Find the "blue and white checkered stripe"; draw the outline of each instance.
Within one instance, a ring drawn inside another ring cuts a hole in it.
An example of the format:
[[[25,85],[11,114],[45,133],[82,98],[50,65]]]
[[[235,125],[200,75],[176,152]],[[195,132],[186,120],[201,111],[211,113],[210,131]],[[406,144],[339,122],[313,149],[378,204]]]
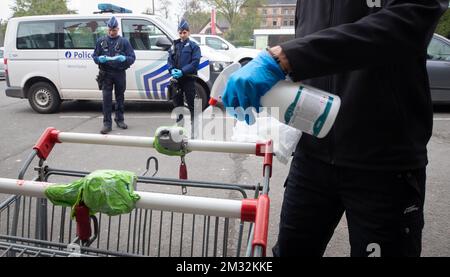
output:
[[[164,62],[158,61],[156,62],[136,71],[136,82],[138,86],[138,89],[142,99],[168,100],[168,94],[167,92],[170,81],[171,76],[168,71],[168,65]],[[198,70],[201,70],[209,65],[209,61],[207,60],[200,64]]]

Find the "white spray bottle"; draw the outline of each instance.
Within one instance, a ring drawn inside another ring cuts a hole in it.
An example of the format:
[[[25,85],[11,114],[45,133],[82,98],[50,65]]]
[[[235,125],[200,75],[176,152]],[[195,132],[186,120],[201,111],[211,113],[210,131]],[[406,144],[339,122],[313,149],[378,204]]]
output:
[[[266,107],[279,107],[280,116],[280,121],[297,129],[305,133],[321,138],[325,137],[332,127],[338,114],[341,103],[341,99],[337,96],[301,83],[296,83],[286,80],[279,82],[268,92],[261,98],[261,106]],[[224,69],[217,79],[212,87],[209,104],[214,107],[221,101],[221,97],[225,89],[229,77],[241,67],[239,63],[234,63]]]

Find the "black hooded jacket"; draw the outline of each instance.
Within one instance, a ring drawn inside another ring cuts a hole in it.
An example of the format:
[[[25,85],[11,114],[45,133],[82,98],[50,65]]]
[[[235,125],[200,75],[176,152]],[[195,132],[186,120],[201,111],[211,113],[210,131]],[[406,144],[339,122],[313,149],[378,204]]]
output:
[[[298,0],[296,15],[296,39],[281,45],[293,69],[292,78],[340,96],[342,101],[341,109],[332,130],[323,140],[304,134],[296,152],[296,156],[301,152],[331,164],[356,168],[391,170],[414,169],[424,167],[427,163],[427,145],[432,134],[433,114],[426,64],[427,48],[439,19],[449,5],[449,0]]]

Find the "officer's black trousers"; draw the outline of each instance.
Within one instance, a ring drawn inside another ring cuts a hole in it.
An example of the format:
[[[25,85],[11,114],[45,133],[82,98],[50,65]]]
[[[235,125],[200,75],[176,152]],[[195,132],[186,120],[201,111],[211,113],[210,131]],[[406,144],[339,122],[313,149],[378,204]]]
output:
[[[184,77],[179,79],[178,86],[180,89],[182,93],[177,93],[179,94],[174,95],[173,100],[174,107],[183,107],[184,105],[184,99],[186,99],[186,101],[192,120],[194,117],[194,102],[196,93],[195,88],[195,80],[192,78],[186,77]]]
[[[124,70],[119,72],[107,72],[103,85],[103,111],[104,119],[103,121],[105,126],[112,127],[112,105],[113,103],[112,98],[113,88],[114,90],[116,103],[115,110],[115,121],[120,122],[124,122],[124,95],[126,88],[126,74]]]
[[[344,212],[347,220],[351,250],[351,256],[421,256],[421,247],[422,231],[424,224],[423,207],[425,195],[426,168],[406,171],[384,171],[366,170],[334,166],[301,154],[294,157],[285,186],[285,191],[280,220],[278,243],[273,249],[273,255],[278,256],[322,256],[332,235]]]

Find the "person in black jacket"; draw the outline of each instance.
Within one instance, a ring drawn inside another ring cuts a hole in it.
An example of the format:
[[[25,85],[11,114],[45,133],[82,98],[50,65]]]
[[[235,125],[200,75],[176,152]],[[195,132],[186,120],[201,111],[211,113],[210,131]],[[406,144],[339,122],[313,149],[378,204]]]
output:
[[[347,218],[352,256],[420,256],[424,213],[425,184],[427,160],[427,145],[432,134],[433,114],[426,66],[427,48],[439,19],[449,5],[449,0],[407,0],[359,1],[331,0],[327,1],[307,0],[297,0],[295,39],[269,49],[232,76],[222,98],[226,107],[258,106],[260,97],[281,79],[280,72],[289,75],[292,79],[339,95],[342,101],[341,109],[333,128],[324,140],[304,134],[296,150],[285,185],[285,191],[281,214],[278,241],[272,252],[278,256],[322,256],[331,237],[344,212]],[[274,78],[258,78],[263,71]],[[381,6],[375,5],[371,2],[380,2]],[[258,90],[244,89],[250,87],[258,88]]]

